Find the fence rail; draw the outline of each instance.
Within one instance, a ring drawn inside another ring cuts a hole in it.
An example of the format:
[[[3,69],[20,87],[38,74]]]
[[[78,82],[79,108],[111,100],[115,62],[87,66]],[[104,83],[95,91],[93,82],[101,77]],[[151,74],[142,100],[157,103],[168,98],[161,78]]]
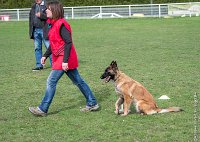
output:
[[[104,18],[125,18],[146,17],[156,17],[161,18],[159,17],[174,16],[183,16],[181,17],[188,16],[199,16],[200,14],[200,2],[192,2],[190,3],[180,3],[160,4],[156,4],[134,5],[120,5],[98,6],[93,6],[71,7],[64,7],[65,14],[65,18],[68,19],[85,19]],[[24,8],[22,9],[0,9],[0,21],[28,21],[30,8]]]

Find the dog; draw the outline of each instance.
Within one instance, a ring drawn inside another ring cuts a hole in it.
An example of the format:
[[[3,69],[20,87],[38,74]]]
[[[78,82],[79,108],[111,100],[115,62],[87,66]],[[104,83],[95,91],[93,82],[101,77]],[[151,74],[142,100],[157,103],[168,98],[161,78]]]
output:
[[[116,61],[112,61],[110,65],[106,68],[104,72],[101,76],[100,78],[105,80],[106,83],[112,80],[113,81],[114,81],[115,90],[119,97],[115,104],[115,113],[117,114],[122,114],[120,115],[124,116],[128,115],[131,104],[134,102],[137,113],[144,115],[150,115],[158,113],[177,112],[181,111],[183,110],[179,107],[171,107],[164,109],[159,108],[156,103],[153,97],[147,90],[143,85],[138,82],[134,80],[118,69],[117,63]],[[120,111],[120,107],[122,104],[124,108],[124,112],[121,113]]]

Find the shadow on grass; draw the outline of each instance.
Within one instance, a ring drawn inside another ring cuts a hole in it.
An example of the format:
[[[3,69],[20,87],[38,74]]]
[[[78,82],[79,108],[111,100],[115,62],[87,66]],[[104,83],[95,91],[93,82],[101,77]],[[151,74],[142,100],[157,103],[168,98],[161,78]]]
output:
[[[4,122],[8,121],[8,119],[3,117],[0,117],[0,122]]]
[[[112,94],[112,90],[110,89],[114,89],[109,86],[105,86],[105,87],[102,88],[102,87],[95,91],[95,94],[98,94],[95,96],[99,102],[103,102],[108,100],[108,99]]]
[[[49,114],[47,115],[53,115],[58,113],[62,111],[64,111],[78,107],[76,106],[78,105],[73,105],[71,106],[65,107],[55,111],[47,113]]]
[[[43,70],[44,69],[51,69],[51,66],[44,66]]]

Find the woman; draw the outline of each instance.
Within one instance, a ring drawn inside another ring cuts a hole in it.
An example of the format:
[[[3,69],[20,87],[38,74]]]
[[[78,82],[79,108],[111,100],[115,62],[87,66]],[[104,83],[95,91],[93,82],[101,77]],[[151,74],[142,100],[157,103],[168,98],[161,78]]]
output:
[[[40,116],[45,116],[47,113],[50,105],[52,101],[56,90],[56,86],[58,81],[62,76],[65,73],[71,80],[80,90],[86,99],[86,107],[80,110],[83,111],[94,111],[98,109],[99,107],[95,98],[92,92],[89,87],[80,76],[78,70],[77,71],[78,64],[78,60],[76,52],[74,45],[72,41],[72,37],[71,33],[72,33],[70,26],[64,18],[64,10],[62,4],[57,1],[52,1],[47,4],[47,8],[46,12],[49,19],[50,24],[49,38],[50,42],[50,46],[41,59],[41,64],[45,64],[46,59],[52,54],[52,70],[47,80],[47,86],[46,90],[45,95],[41,103],[38,107],[29,107],[29,110],[32,114]]]

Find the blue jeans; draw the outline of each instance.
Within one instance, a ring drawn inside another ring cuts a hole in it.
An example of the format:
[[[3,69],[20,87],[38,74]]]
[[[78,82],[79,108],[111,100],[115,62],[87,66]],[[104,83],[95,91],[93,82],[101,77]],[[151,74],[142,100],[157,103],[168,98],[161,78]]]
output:
[[[34,43],[35,49],[33,50],[35,50],[36,66],[37,67],[43,67],[43,65],[41,63],[41,59],[43,54],[42,51],[42,40],[46,48],[47,49],[50,45],[49,40],[44,39],[43,35],[43,31],[42,28],[35,28],[34,35]],[[52,64],[52,60],[50,55],[50,64]]]
[[[52,70],[47,80],[47,83],[45,95],[39,107],[43,112],[47,113],[50,105],[52,101],[56,90],[56,86],[58,81],[62,76],[65,73],[71,80],[80,90],[86,99],[86,105],[89,106],[93,106],[97,104],[96,100],[92,92],[89,87],[86,83],[81,77],[77,69],[72,69],[74,70],[69,70],[66,72],[62,70]]]

